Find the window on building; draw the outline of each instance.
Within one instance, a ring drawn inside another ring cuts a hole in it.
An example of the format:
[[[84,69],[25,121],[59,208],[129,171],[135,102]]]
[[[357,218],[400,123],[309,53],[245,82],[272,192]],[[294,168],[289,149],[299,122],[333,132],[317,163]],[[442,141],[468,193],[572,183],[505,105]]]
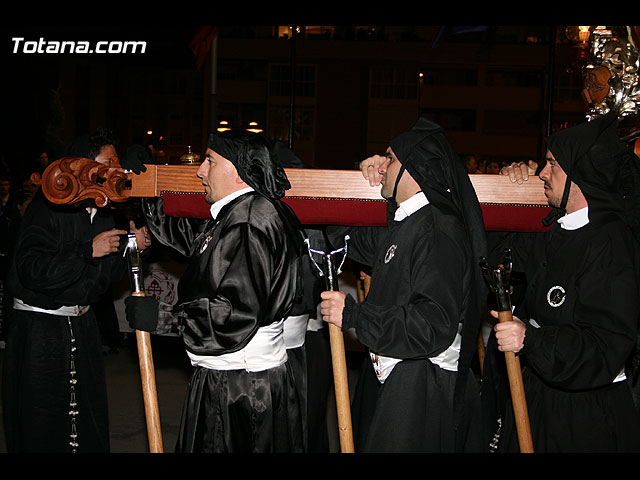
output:
[[[545,77],[545,73],[539,70],[513,69],[509,68],[488,68],[486,73],[485,82],[487,87],[527,88],[542,88]]]
[[[566,70],[558,72],[556,84],[554,91],[554,100],[561,103],[568,103],[578,101],[582,101],[581,93],[584,87],[584,81],[581,75],[573,71]]]
[[[422,84],[433,86],[477,86],[478,82],[478,68],[474,66],[472,67],[455,68],[449,67],[445,68],[437,67],[422,67],[421,72]]]
[[[218,62],[217,71],[218,79],[223,80],[250,81],[265,81],[267,74],[267,62],[258,60],[241,60],[227,59]]]
[[[476,131],[476,111],[472,109],[422,109],[421,114],[432,120],[446,130],[463,131]]]
[[[275,140],[279,140],[285,142],[289,141],[290,123],[290,107],[285,105],[274,105],[269,108],[268,117],[268,127],[267,136]],[[314,137],[314,126],[315,108],[312,106],[299,106],[294,109],[293,138],[294,142],[303,141],[312,141]]]
[[[536,111],[504,110],[484,111],[483,124],[483,133],[494,135],[517,135],[534,136],[539,134],[542,123],[541,112]]]
[[[335,30],[335,26],[305,26],[304,28],[305,38],[310,39],[328,39],[332,38]]]
[[[271,64],[269,72],[269,92],[270,96],[290,96],[291,88],[291,69],[290,65],[282,64]],[[316,70],[314,65],[296,65],[295,94],[298,97],[315,97]]]
[[[396,67],[380,67],[372,69],[371,76],[370,97],[378,99],[416,99],[418,93],[419,71],[417,67],[408,67],[404,68]]]

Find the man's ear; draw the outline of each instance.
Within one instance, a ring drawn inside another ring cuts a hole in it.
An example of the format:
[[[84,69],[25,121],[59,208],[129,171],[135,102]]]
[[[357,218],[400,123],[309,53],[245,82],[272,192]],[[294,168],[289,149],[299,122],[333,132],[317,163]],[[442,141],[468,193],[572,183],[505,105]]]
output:
[[[249,186],[244,182],[244,180],[238,175],[237,175],[235,180],[236,184],[241,185]]]

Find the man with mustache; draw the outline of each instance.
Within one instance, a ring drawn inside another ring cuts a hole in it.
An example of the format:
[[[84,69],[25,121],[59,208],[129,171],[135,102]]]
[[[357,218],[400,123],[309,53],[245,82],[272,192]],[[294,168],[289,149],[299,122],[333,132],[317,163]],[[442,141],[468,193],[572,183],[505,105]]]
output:
[[[544,181],[545,194],[553,210],[547,221],[553,228],[530,243],[521,236],[512,236],[509,244],[514,250],[514,269],[525,271],[526,289],[523,302],[517,303],[513,322],[499,323],[494,326],[498,349],[504,352],[516,352],[523,364],[523,376],[535,452],[640,452],[640,424],[624,367],[636,344],[640,306],[638,271],[638,207],[636,197],[640,187],[638,174],[640,160],[617,138],[616,117],[611,114],[556,133],[547,138],[547,163],[538,176]],[[518,452],[518,443],[510,406],[508,401],[499,451]]]

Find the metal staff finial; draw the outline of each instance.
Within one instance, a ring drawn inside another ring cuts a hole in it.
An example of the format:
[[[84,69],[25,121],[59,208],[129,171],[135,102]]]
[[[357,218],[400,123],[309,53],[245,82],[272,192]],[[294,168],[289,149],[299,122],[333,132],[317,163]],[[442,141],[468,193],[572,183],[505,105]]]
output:
[[[348,381],[343,333],[337,325],[329,324],[329,332],[334,381],[334,388],[336,400],[338,426],[341,449],[342,453],[353,453],[354,449]],[[341,273],[342,267],[346,259],[349,236],[346,234],[344,247],[330,252],[326,252],[312,249],[308,238],[304,240],[309,250],[310,261],[315,265],[319,272],[325,279],[326,289],[332,291],[338,291],[337,276]],[[322,255],[322,267],[319,267],[313,258],[313,253]],[[340,265],[336,268],[334,256],[340,253],[344,253]]]
[[[163,446],[160,416],[157,395],[155,373],[150,336],[149,332],[136,330],[136,335],[142,386],[143,399],[145,408],[149,446],[151,453],[163,453]],[[138,248],[135,234],[128,234],[128,241],[123,255],[128,257],[132,296],[145,296],[142,268],[142,264]]]
[[[344,235],[345,243],[344,247],[328,252],[317,250],[311,248],[309,238],[305,239],[311,260],[313,264],[317,269],[320,276],[325,277],[325,281],[327,290],[337,291],[338,287],[337,276],[342,273],[342,268],[347,257],[348,247],[349,235]],[[343,253],[342,261],[336,268],[334,257],[338,253]],[[322,262],[322,266],[319,266],[313,258],[313,254],[321,255],[323,260]]]
[[[128,241],[122,256],[128,258],[130,270],[130,276],[131,290],[133,295],[137,295],[144,292],[144,285],[141,260],[138,248],[135,234],[127,234]]]
[[[513,265],[511,248],[506,248],[504,254],[504,258],[503,263],[494,268],[489,265],[486,257],[480,257],[480,265],[484,278],[490,289],[496,296],[499,311],[511,311],[510,287],[511,279],[511,273]]]
[[[534,453],[531,431],[519,357],[515,356],[515,352],[505,352],[505,356],[517,433],[521,453]],[[480,257],[480,265],[485,279],[491,291],[495,294],[497,302],[498,318],[501,323],[513,321],[510,294],[510,285],[511,273],[513,265],[511,248],[505,249],[503,263],[494,268],[489,265],[486,257]]]

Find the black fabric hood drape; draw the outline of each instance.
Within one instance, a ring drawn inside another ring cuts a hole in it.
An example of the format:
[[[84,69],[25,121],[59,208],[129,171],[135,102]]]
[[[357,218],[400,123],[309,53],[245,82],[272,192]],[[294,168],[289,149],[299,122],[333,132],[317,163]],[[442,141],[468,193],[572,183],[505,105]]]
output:
[[[618,118],[613,114],[609,114],[558,132],[546,138],[547,147],[567,175],[567,183],[572,181],[580,188],[588,203],[590,220],[596,220],[604,214],[616,214],[632,227],[637,236],[640,211],[640,160],[619,138],[617,132]]]
[[[236,168],[240,177],[250,186],[258,192],[273,200],[279,200],[285,195],[285,191],[291,187],[285,172],[272,152],[267,141],[262,137],[257,135],[241,133],[216,134],[212,133],[208,136],[207,147],[229,160]]]
[[[233,164],[242,180],[259,194],[265,197],[271,202],[282,217],[286,219],[284,224],[288,230],[287,237],[292,246],[291,252],[295,253],[298,257],[302,257],[306,251],[301,235],[302,225],[290,206],[281,200],[285,193],[291,186],[285,172],[273,151],[268,141],[262,136],[245,132],[226,132],[219,134],[209,133],[206,146],[228,160]]]
[[[456,215],[468,230],[475,260],[487,254],[486,235],[482,212],[475,190],[461,161],[447,140],[441,127],[427,118],[421,117],[412,129],[399,135],[390,141],[390,145],[397,158],[418,184],[430,202],[441,210]]]

